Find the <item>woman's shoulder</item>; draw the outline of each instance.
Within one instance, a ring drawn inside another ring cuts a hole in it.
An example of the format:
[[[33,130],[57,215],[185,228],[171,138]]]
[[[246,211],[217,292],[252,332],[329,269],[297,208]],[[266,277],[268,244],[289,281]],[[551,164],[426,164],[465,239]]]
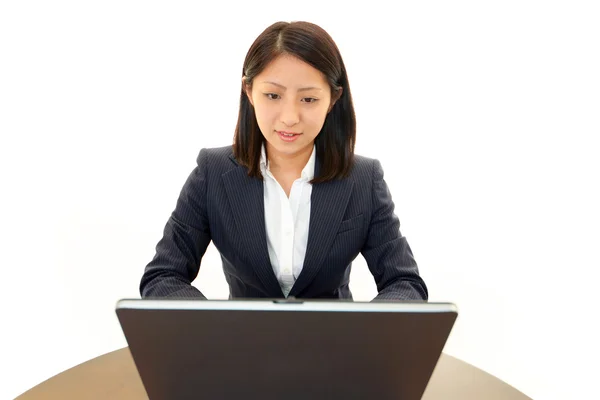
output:
[[[375,161],[376,163],[376,159],[374,158],[358,154],[354,154],[354,164],[357,165],[364,166],[369,165],[367,166],[372,166]]]
[[[215,147],[210,147],[202,148],[200,151],[199,157],[202,156],[220,159],[228,159],[232,156],[233,152],[233,145],[225,145],[227,146]]]
[[[226,167],[230,167],[234,165],[235,161],[233,157],[233,150],[231,144],[226,146],[218,147],[202,148],[199,153],[197,157],[197,164],[200,166],[204,166],[208,165],[211,168]]]
[[[381,169],[381,165],[379,161],[375,158],[357,154],[354,155],[353,165],[351,175],[358,179],[363,178],[371,178],[374,174],[376,169]]]

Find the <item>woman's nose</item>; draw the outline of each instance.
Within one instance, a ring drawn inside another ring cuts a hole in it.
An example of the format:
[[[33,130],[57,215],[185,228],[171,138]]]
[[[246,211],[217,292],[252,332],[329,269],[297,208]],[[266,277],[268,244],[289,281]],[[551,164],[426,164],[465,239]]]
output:
[[[299,122],[300,114],[298,109],[298,105],[293,102],[285,102],[282,107],[280,115],[280,119],[283,124],[290,127],[295,125]]]

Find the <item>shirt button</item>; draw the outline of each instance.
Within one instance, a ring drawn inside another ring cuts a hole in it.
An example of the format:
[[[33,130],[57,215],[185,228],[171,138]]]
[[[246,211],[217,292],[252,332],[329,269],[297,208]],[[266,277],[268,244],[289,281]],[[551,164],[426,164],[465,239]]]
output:
[[[290,270],[289,269],[285,269],[284,272],[285,274],[289,274],[290,272]]]

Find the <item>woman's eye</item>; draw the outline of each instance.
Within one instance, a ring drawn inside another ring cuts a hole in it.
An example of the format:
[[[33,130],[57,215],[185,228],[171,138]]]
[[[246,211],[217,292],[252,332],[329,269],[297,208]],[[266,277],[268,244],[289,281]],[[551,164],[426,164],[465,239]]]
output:
[[[277,100],[281,99],[281,96],[277,94],[273,93],[265,93],[265,96],[270,100]],[[300,101],[307,103],[313,103],[317,101],[319,99],[314,98],[306,97],[308,98],[304,98]]]

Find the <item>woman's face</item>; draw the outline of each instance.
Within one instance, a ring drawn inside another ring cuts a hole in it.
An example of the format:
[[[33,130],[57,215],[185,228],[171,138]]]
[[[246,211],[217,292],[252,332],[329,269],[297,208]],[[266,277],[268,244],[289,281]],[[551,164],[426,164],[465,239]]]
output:
[[[331,90],[323,74],[318,70],[298,58],[288,55],[282,55],[274,60],[259,74],[253,80],[251,90],[247,90],[250,101],[254,108],[259,127],[267,143],[267,149],[270,156],[288,157],[307,153],[309,156],[315,139],[323,125],[331,104]]]

